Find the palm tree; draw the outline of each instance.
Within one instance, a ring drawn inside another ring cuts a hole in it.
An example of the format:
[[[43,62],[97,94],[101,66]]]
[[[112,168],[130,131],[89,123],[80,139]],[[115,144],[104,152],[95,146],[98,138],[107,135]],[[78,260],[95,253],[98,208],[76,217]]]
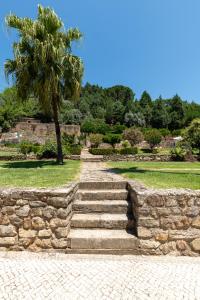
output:
[[[37,20],[33,20],[29,18],[20,18],[15,15],[10,15],[6,17],[6,22],[8,26],[17,30],[19,34],[19,42],[13,44],[14,55],[14,59],[5,61],[5,73],[7,78],[11,75],[14,82],[17,88],[18,95],[21,99],[26,100],[31,95],[35,96],[38,100],[41,107],[46,113],[50,113],[54,119],[57,144],[57,162],[63,165],[63,159],[60,127],[59,122],[59,112],[64,98],[67,99],[77,99],[79,95],[81,87],[81,81],[83,73],[83,64],[80,58],[72,54],[71,49],[72,41],[76,41],[80,39],[82,35],[77,28],[71,28],[66,31],[61,20],[52,9],[43,7],[39,4]]]

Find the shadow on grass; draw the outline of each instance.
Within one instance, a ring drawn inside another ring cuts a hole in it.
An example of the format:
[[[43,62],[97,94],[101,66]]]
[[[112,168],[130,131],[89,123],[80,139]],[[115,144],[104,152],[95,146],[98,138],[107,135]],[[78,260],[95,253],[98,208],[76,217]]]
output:
[[[26,169],[37,168],[42,168],[48,166],[59,166],[59,165],[56,161],[50,160],[45,160],[43,161],[23,161],[7,162],[2,165],[1,164],[1,168],[9,169],[10,168],[14,168],[18,169],[22,168]]]
[[[143,174],[154,173],[166,174],[175,175],[185,175],[192,174],[190,175],[200,176],[200,173],[178,172],[174,172],[172,168],[172,171],[156,170],[149,170],[141,169],[137,167],[131,167],[129,168],[110,168],[106,170],[106,172],[118,174],[122,175],[128,173],[139,173]],[[192,172],[192,169],[191,170]]]

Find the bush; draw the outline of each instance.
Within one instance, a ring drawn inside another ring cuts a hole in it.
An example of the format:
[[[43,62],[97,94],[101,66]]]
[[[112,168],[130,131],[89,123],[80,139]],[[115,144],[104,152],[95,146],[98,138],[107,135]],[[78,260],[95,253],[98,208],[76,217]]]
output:
[[[134,155],[138,153],[138,148],[136,147],[129,147],[131,148],[126,148],[120,149],[120,154],[123,155]]]
[[[40,150],[40,145],[36,143],[32,143],[32,142],[24,140],[25,141],[22,141],[19,145],[19,150],[22,154],[26,155],[33,152],[33,153],[37,154]]]
[[[151,149],[152,149],[160,143],[162,139],[162,137],[159,131],[160,130],[154,129],[150,130],[145,134],[145,139],[149,144]]]
[[[131,146],[129,141],[127,140],[126,140],[122,142],[122,147],[125,148],[130,148]]]
[[[143,141],[143,136],[142,132],[139,129],[135,128],[128,128],[130,129],[126,129],[123,133],[123,139],[128,140],[130,142],[131,146],[134,146]]]
[[[109,143],[110,144],[114,147],[115,144],[120,143],[120,142],[122,138],[120,134],[112,134],[110,133],[108,134],[103,137],[103,141],[106,143]]]
[[[117,154],[120,152],[116,149],[112,148],[113,149],[96,148],[90,148],[89,151],[91,154],[96,155],[110,155]]]
[[[171,156],[172,160],[177,161],[184,161],[186,156],[187,152],[184,148],[180,147],[177,147],[171,150]]]
[[[133,155],[138,153],[138,148],[134,147],[135,148],[129,147],[131,148],[117,149],[113,149],[115,148],[110,149],[98,148],[93,148],[89,149],[89,152],[94,155],[111,155],[115,154],[126,155]]]
[[[49,141],[47,141],[43,146],[42,144],[40,151],[38,152],[38,156],[40,159],[45,158],[56,158],[57,156],[57,148],[56,143]]]
[[[162,129],[159,129],[160,134],[165,138],[166,137],[171,135],[171,134],[170,130],[165,128],[160,128]]]
[[[68,146],[64,147],[64,155],[80,155],[81,153],[82,147],[79,145],[70,145],[72,146]]]
[[[111,132],[115,134],[122,134],[123,132],[126,128],[126,126],[125,125],[117,124],[111,127]]]
[[[103,136],[102,134],[90,134],[89,138],[92,145],[96,148],[98,147],[101,142],[102,144]]]
[[[194,148],[200,149],[200,118],[198,119],[194,119],[188,128],[186,129],[185,136],[186,141],[188,141],[191,147]]]
[[[105,134],[110,131],[110,128],[108,124],[106,124],[104,120],[100,119],[94,119],[90,117],[84,120],[81,126],[81,132],[88,133],[96,133]]]

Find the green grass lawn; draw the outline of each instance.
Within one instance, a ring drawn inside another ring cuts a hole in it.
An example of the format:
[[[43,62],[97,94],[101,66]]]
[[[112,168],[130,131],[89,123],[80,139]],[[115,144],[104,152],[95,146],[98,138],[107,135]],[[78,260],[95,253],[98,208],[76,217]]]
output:
[[[108,165],[113,169],[111,170],[115,172],[131,179],[137,180],[144,183],[145,185],[150,187],[165,188],[181,188],[200,189],[200,163],[198,162],[193,163],[187,162],[112,162]]]
[[[79,173],[80,169],[80,161],[72,161],[68,160],[61,166],[57,165],[54,161],[30,161],[0,162],[0,187],[36,187],[40,188],[51,187],[59,187],[64,186],[70,182],[78,178]]]

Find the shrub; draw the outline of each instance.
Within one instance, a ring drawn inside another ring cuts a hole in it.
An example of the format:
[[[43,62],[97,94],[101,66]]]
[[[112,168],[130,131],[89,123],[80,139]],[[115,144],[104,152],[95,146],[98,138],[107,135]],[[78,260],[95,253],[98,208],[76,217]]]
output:
[[[85,133],[96,133],[105,134],[110,131],[110,128],[108,124],[106,124],[104,120],[100,119],[94,119],[90,117],[87,117],[83,122],[81,126],[81,131]]]
[[[150,130],[145,134],[145,139],[149,144],[151,149],[152,149],[160,143],[162,139],[162,137],[159,131],[160,130],[154,129]]]
[[[164,138],[171,135],[171,134],[170,130],[165,128],[161,128],[160,130],[159,128],[160,133]]]
[[[89,138],[92,145],[96,148],[98,147],[101,142],[102,144],[103,136],[102,134],[90,134]]]
[[[131,146],[129,141],[127,140],[126,140],[122,142],[122,147],[125,148],[130,148]]]
[[[103,141],[106,143],[108,143],[112,145],[114,148],[114,146],[116,143],[120,143],[120,142],[122,138],[120,134],[112,134],[110,133],[108,134],[103,137]]]
[[[19,150],[22,154],[26,155],[32,152],[36,154],[40,151],[40,145],[36,143],[33,143],[29,141],[23,140],[25,141],[22,141],[19,145]]]
[[[184,148],[180,147],[177,147],[171,150],[171,156],[172,160],[177,161],[184,161],[186,156],[187,152]]]
[[[136,147],[129,147],[131,148],[126,148],[120,149],[120,154],[123,155],[134,155],[138,153],[138,148]]]
[[[44,145],[42,145],[40,150],[38,154],[38,157],[42,159],[43,158],[56,158],[57,156],[57,150],[56,143],[51,141],[47,141]]]
[[[70,145],[72,146],[68,146],[64,147],[64,155],[80,155],[81,153],[82,147],[79,145]]]
[[[126,126],[125,125],[117,124],[111,127],[111,132],[115,134],[122,134],[123,132],[126,128]]]
[[[75,139],[75,135],[69,135],[65,133],[63,133],[62,138],[62,143],[65,145],[69,145],[74,144]]]
[[[96,155],[109,155],[118,154],[119,152],[118,150],[113,148],[112,149],[108,148],[110,149],[98,148],[90,148],[89,151],[91,154]]]
[[[134,146],[139,143],[143,141],[143,136],[142,132],[139,129],[135,128],[128,128],[130,129],[126,129],[123,133],[123,139],[128,140],[130,142],[131,146]]]
[[[185,135],[185,139],[188,141],[192,148],[195,148],[200,149],[200,117],[199,119],[195,119],[191,122],[190,126],[186,129]]]

